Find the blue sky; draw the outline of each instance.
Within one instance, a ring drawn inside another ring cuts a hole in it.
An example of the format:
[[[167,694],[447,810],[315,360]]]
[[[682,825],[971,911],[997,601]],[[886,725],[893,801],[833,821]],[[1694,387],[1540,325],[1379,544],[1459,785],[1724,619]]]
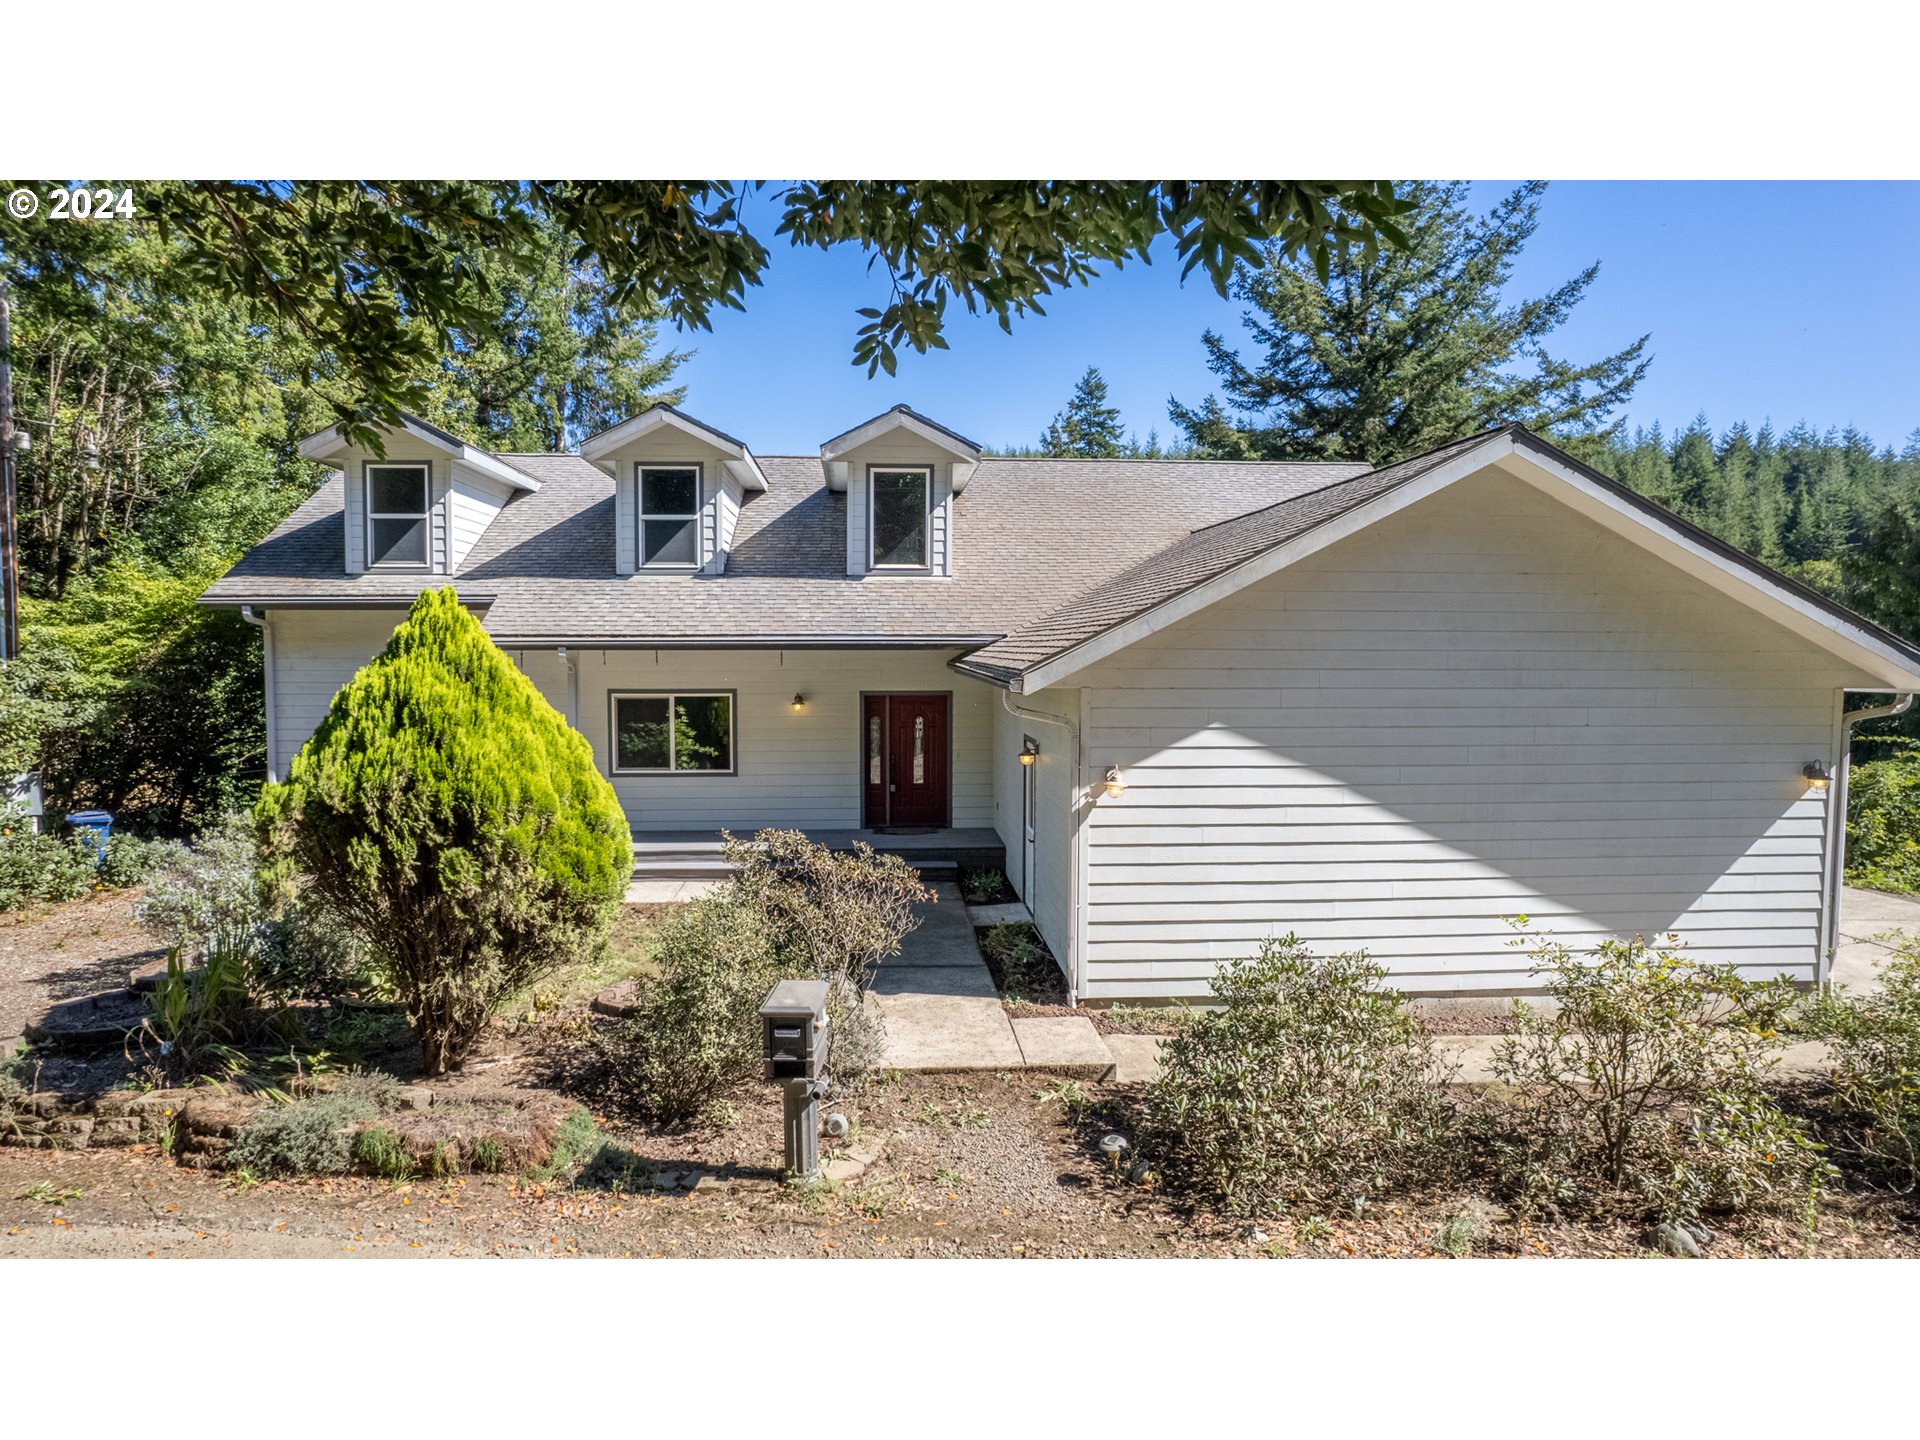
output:
[[[1515,294],[1537,294],[1599,259],[1602,274],[1555,343],[1563,356],[1592,359],[1651,331],[1654,363],[1628,411],[1629,424],[1683,425],[1703,410],[1717,430],[1737,420],[1859,427],[1881,444],[1900,443],[1920,419],[1920,183],[1561,182],[1549,189],[1539,229],[1515,270]],[[950,313],[947,352],[902,355],[898,376],[871,378],[849,362],[859,306],[882,304],[887,286],[858,253],[799,252],[773,240],[764,210],[751,221],[774,255],[763,286],[748,292],[745,311],[717,314],[712,332],[664,332],[663,340],[698,352],[682,370],[690,412],[745,439],[761,454],[812,453],[824,439],[880,410],[904,401],[987,444],[1034,442],[1088,363],[1099,365],[1130,428],[1172,439],[1166,399],[1196,402],[1212,390],[1198,337],[1209,326],[1238,338],[1240,312],[1198,277],[1182,285],[1173,263],[1130,267],[1048,301],[1048,315],[1017,320],[1008,336],[990,319]],[[1483,210],[1504,187],[1477,185],[1475,201]]]

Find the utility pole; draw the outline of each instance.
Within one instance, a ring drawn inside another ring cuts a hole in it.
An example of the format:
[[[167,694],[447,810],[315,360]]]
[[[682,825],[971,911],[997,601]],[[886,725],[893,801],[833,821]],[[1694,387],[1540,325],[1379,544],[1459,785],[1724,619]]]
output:
[[[0,279],[0,664],[10,664],[18,655],[17,500],[15,470],[15,433],[13,421],[10,352],[10,298],[6,282]]]

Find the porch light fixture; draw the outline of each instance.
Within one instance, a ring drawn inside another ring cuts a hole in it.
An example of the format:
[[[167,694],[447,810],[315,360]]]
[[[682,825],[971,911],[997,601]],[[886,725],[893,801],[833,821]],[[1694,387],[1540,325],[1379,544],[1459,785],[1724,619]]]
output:
[[[805,706],[805,697],[800,693],[796,693],[793,697],[789,707],[793,713],[803,713]]]
[[[1828,790],[1831,783],[1831,777],[1823,762],[1816,760],[1807,763],[1803,768],[1802,773],[1807,782],[1809,793],[1823,796]]]
[[[1117,798],[1125,793],[1128,787],[1122,778],[1118,766],[1114,765],[1108,767],[1103,783],[1104,794],[1110,798]]]
[[[1019,763],[1024,766],[1030,766],[1034,764],[1039,752],[1037,744],[1031,740],[1027,740],[1019,754]]]

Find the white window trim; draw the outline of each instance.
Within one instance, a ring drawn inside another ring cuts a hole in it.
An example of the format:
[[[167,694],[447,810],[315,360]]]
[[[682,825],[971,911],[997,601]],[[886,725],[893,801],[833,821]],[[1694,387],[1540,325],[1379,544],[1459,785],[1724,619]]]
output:
[[[723,689],[685,689],[672,691],[656,690],[621,690],[608,692],[608,753],[609,773],[618,776],[668,776],[688,778],[733,776],[738,774],[737,738],[738,724],[738,691]],[[727,734],[729,767],[725,769],[680,770],[673,768],[673,709],[680,698],[728,698],[728,730]],[[623,699],[667,699],[669,706],[669,765],[665,767],[623,767],[619,766],[618,702]]]
[[[366,461],[363,466],[363,537],[367,569],[431,572],[433,561],[433,467],[431,461]],[[416,470],[422,473],[425,508],[419,512],[375,512],[372,507],[372,473],[376,470]],[[420,561],[380,561],[375,559],[374,528],[375,520],[420,520],[425,526],[425,558]]]
[[[932,574],[931,516],[933,492],[933,467],[929,465],[872,463],[867,468],[867,557],[869,571],[909,574]],[[910,565],[881,563],[876,560],[874,541],[874,521],[877,513],[875,483],[877,473],[918,474],[923,484],[921,516],[924,561]]]
[[[701,569],[705,562],[702,520],[706,498],[703,461],[671,462],[635,462],[635,567],[637,571],[692,573]],[[695,478],[695,505],[693,511],[649,514],[645,507],[645,477],[649,471],[680,471],[693,470]],[[645,525],[648,520],[687,520],[694,526],[695,558],[693,562],[646,561]]]

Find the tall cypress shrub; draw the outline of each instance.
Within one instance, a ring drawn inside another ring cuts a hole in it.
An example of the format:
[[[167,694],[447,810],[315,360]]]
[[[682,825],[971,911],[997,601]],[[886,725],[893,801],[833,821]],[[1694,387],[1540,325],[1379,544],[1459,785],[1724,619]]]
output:
[[[364,941],[403,1001],[430,1074],[457,1067],[501,999],[542,974],[600,945],[631,872],[630,834],[615,794],[594,763],[590,747],[496,646],[449,587],[423,592],[384,650],[337,694],[324,720],[290,766],[287,780],[264,790],[255,813],[268,863],[282,874],[299,870]]]

